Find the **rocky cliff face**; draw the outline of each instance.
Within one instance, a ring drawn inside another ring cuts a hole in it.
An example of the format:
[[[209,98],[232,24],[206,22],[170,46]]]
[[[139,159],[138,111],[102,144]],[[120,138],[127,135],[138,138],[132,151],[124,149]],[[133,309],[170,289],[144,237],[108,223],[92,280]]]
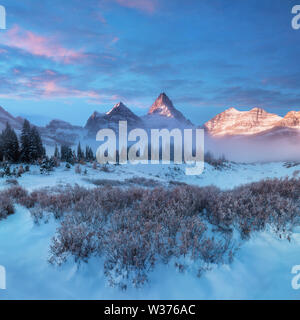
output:
[[[52,132],[59,130],[72,130],[78,129],[82,128],[78,126],[73,126],[73,125],[65,121],[56,119],[54,120],[53,120],[45,127],[50,131],[54,131]]]
[[[296,112],[297,111],[289,111],[284,118],[277,123],[277,126],[294,128],[296,129],[300,129],[300,111]]]
[[[275,114],[269,113],[262,109],[258,108],[254,108],[249,111],[239,111],[234,108],[231,108],[219,114],[205,124],[205,129],[213,136],[222,136],[243,135],[247,135],[256,134],[264,131],[269,130],[278,125],[278,124],[283,118]]]
[[[11,126],[13,128],[16,130],[21,130],[24,120],[23,118],[19,117],[14,117],[3,108],[0,105],[0,133],[6,126],[7,121]]]

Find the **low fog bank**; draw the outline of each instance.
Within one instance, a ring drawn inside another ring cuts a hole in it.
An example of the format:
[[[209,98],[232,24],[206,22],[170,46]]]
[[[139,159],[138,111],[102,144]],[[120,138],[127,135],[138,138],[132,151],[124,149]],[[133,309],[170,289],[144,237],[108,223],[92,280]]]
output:
[[[296,139],[286,138],[269,139],[257,137],[252,138],[244,137],[229,137],[216,139],[206,136],[205,141],[205,152],[210,151],[217,157],[224,155],[227,160],[238,162],[243,162],[247,163],[256,162],[289,161],[300,161],[300,138]]]

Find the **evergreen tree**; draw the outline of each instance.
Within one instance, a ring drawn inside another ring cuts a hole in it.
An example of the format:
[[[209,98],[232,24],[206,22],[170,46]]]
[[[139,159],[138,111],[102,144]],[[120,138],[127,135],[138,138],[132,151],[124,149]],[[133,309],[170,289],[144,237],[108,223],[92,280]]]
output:
[[[60,150],[61,159],[62,161],[66,161],[67,157],[68,150],[68,146],[64,145],[61,145],[61,152]]]
[[[71,148],[65,145],[62,145],[61,148],[61,160],[64,161],[68,162],[69,163],[74,164],[74,156],[73,152]]]
[[[30,163],[39,159],[41,159],[46,156],[44,155],[46,154],[45,149],[42,143],[41,137],[39,132],[35,126],[31,127],[29,122],[25,119],[23,126],[21,134],[21,159],[23,162]]]
[[[86,145],[85,158],[88,162],[89,160],[89,156],[88,158],[89,152],[89,147],[87,146]]]
[[[0,160],[2,163],[3,159],[3,141],[2,132],[0,135]]]
[[[55,145],[54,157],[58,159],[60,158],[59,150],[58,149],[57,145]]]
[[[9,122],[8,124],[7,122],[6,127],[2,132],[1,137],[1,152],[4,159],[8,161],[17,162],[19,159],[20,154],[19,151],[19,144],[17,136],[14,130],[10,127]]]
[[[44,149],[40,135],[36,127],[34,126],[33,126],[30,131],[31,131],[29,152],[31,160],[32,161],[43,158],[45,155],[45,149]]]
[[[48,174],[51,170],[52,172],[55,166],[55,162],[53,157],[49,159],[47,156],[43,158],[43,160],[40,165],[40,173],[43,174]]]
[[[85,160],[86,159],[87,161],[91,161],[94,160],[94,155],[92,149],[88,146],[86,146]]]
[[[31,129],[30,124],[28,120],[25,120],[23,126],[21,134],[21,161],[28,163],[31,162],[30,148],[31,142],[31,136],[30,138],[31,133]]]
[[[80,142],[79,142],[77,150],[77,157],[78,161],[82,160],[84,158],[84,154],[81,148],[81,146]]]

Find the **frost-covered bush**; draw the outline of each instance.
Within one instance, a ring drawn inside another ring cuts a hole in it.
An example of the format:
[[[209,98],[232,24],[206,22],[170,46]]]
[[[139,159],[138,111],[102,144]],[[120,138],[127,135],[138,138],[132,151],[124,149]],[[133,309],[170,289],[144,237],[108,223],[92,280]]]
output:
[[[272,227],[277,233],[287,233],[292,225],[299,222],[300,210],[299,212],[300,179],[275,179],[264,180],[239,187],[231,191],[220,192],[216,193],[212,199],[208,203],[207,209],[209,221],[213,224],[226,229],[236,226],[239,228],[243,237],[248,237],[252,231],[258,231],[262,230],[268,225]]]
[[[7,218],[7,216],[13,214],[15,211],[13,203],[10,197],[7,197],[7,195],[3,193],[0,193],[0,220]]]
[[[77,174],[81,174],[81,168],[79,164],[78,163],[75,167],[75,173]]]
[[[52,256],[49,261],[51,263],[60,265],[66,261],[68,256],[72,255],[76,261],[83,261],[87,262],[91,255],[93,255],[101,247],[102,241],[102,231],[100,216],[96,220],[90,216],[91,220],[86,217],[90,214],[82,213],[83,214],[75,213],[71,215],[67,215],[58,230],[58,234],[53,240],[51,247]],[[91,228],[92,224],[94,228]]]
[[[161,185],[162,184],[158,181],[153,179],[149,179],[142,177],[132,177],[134,178],[125,179],[125,184],[132,184],[141,186],[151,188],[157,187]]]
[[[6,184],[13,185],[18,185],[18,181],[15,179],[7,179],[6,182]]]
[[[61,264],[71,257],[78,263],[87,261],[92,256],[100,256],[104,264],[104,272],[110,284],[119,286],[125,289],[129,284],[138,287],[148,281],[148,273],[159,263],[175,263],[180,271],[187,269],[186,261],[194,261],[200,275],[212,265],[231,261],[238,246],[236,231],[245,239],[249,238],[253,232],[271,228],[277,233],[288,237],[292,227],[300,223],[299,201],[300,197],[300,179],[270,179],[241,186],[232,190],[222,191],[214,186],[202,187],[175,184],[171,187],[139,188],[103,185],[92,189],[76,186],[58,187],[38,190],[29,194],[23,189],[17,186],[1,193],[0,210],[5,218],[13,209],[13,201],[29,208],[36,223],[50,215],[62,222],[51,245],[51,263]]]
[[[104,271],[111,285],[117,285],[125,289],[128,284],[138,287],[144,284],[148,279],[148,274],[158,262],[167,263],[172,259],[179,259],[185,255],[196,261],[202,261],[206,264],[221,263],[228,250],[231,237],[222,235],[216,239],[206,235],[207,228],[204,218],[200,214],[205,208],[208,195],[215,191],[214,187],[202,188],[183,186],[172,189],[155,188],[151,190],[143,189],[97,188],[90,190],[81,190],[81,197],[73,198],[70,212],[64,218],[51,247],[52,255],[49,262],[60,264],[66,261],[68,257],[74,257],[75,261],[86,261],[93,255],[102,256],[104,260]],[[52,210],[49,206],[46,210]],[[68,190],[63,193],[68,194]]]

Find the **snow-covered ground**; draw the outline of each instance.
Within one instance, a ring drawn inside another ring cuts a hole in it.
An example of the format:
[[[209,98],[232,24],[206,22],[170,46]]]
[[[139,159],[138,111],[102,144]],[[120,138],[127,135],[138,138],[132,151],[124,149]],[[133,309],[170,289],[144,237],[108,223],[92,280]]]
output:
[[[251,239],[242,243],[232,264],[214,267],[200,278],[196,277],[192,266],[184,273],[179,273],[171,262],[167,265],[158,265],[149,277],[149,283],[141,289],[130,288],[126,291],[109,287],[103,273],[103,264],[99,258],[92,258],[87,265],[82,263],[79,267],[70,261],[60,267],[52,266],[47,262],[49,255],[49,245],[58,225],[57,221],[50,220],[47,224],[35,225],[28,210],[20,206],[16,206],[16,213],[5,220],[0,221],[0,264],[6,268],[7,278],[7,290],[0,290],[0,299],[272,299],[300,299],[300,291],[292,289],[291,282],[294,275],[290,273],[293,266],[300,264],[300,231],[295,229],[290,242],[281,239],[267,231],[253,234]],[[86,179],[113,179],[117,180],[137,176],[159,180],[163,183],[174,180],[202,186],[213,184],[223,189],[228,189],[242,184],[260,180],[267,177],[292,177],[294,172],[300,169],[300,166],[287,168],[281,163],[267,163],[263,164],[232,164],[230,168],[219,171],[206,164],[205,172],[200,176],[185,176],[183,166],[165,165],[111,166],[112,172],[95,171],[89,165],[87,175],[75,174],[74,167],[67,171],[63,165],[47,176],[41,176],[37,167],[31,167],[30,171],[18,179],[19,184],[29,190],[60,184],[77,184],[93,187]],[[0,181],[0,190],[9,187],[3,178]]]
[[[43,187],[70,184],[72,185],[77,184],[87,187],[94,187],[86,180],[93,179],[103,179],[123,181],[126,179],[134,177],[143,177],[149,179],[153,179],[165,183],[172,181],[177,181],[200,186],[214,185],[224,190],[233,188],[240,185],[257,181],[266,178],[292,177],[295,171],[300,170],[300,165],[288,168],[281,162],[268,163],[244,164],[231,163],[227,169],[218,170],[206,163],[204,171],[201,175],[195,176],[189,176],[185,175],[185,165],[173,165],[175,164],[165,165],[161,164],[155,165],[144,165],[140,164],[136,165],[129,164],[116,166],[112,165],[108,166],[110,172],[106,172],[102,170],[100,164],[96,170],[93,169],[91,164],[81,166],[82,174],[75,174],[75,166],[70,169],[66,169],[64,163],[48,175],[41,175],[38,166],[31,166],[30,172],[25,173],[22,177],[18,179],[19,184],[30,191]],[[0,190],[4,189],[8,187],[6,180],[2,178],[0,181]],[[84,174],[84,169],[87,169],[87,175]]]

